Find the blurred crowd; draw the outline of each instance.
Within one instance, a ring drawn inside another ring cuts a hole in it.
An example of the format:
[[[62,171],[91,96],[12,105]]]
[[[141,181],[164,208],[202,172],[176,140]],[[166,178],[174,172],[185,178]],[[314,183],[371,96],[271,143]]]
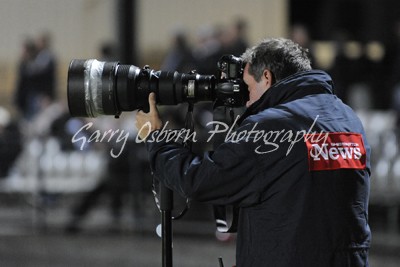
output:
[[[133,213],[138,216],[143,213],[141,206],[145,195],[150,195],[151,187],[151,176],[143,145],[135,143],[136,134],[131,116],[115,120],[111,118],[101,118],[96,120],[93,128],[82,131],[79,136],[96,142],[98,138],[93,135],[97,131],[124,129],[130,133],[128,143],[119,157],[113,159],[107,151],[118,148],[122,143],[108,142],[97,142],[87,143],[81,152],[79,144],[71,142],[76,133],[91,120],[70,117],[64,100],[57,96],[57,58],[51,49],[51,34],[45,33],[33,38],[28,38],[23,42],[13,100],[18,114],[13,117],[5,108],[0,107],[0,178],[3,182],[25,176],[33,175],[38,177],[39,186],[34,187],[40,200],[38,205],[47,205],[50,200],[67,191],[59,188],[54,192],[49,185],[44,182],[44,178],[56,175],[63,177],[92,175],[95,182],[83,189],[77,191],[83,194],[70,209],[70,220],[66,222],[65,229],[72,234],[81,230],[82,222],[92,208],[105,196],[109,199],[110,215],[113,227],[118,226],[122,216],[121,211],[126,202],[132,206]],[[376,42],[370,43],[354,42],[350,36],[341,33],[333,39],[333,61],[328,67],[320,65],[315,43],[305,25],[292,25],[288,37],[308,48],[315,68],[323,68],[333,76],[337,95],[355,109],[366,110],[391,110],[400,113],[400,42],[400,22],[394,33],[396,42],[388,44]],[[171,34],[171,44],[164,58],[160,59],[160,70],[187,72],[194,70],[201,74],[218,74],[216,62],[224,54],[241,55],[249,45],[248,36],[248,23],[245,19],[237,18],[232,23],[222,26],[201,26],[193,37],[183,28],[177,28]],[[213,119],[212,103],[201,103],[196,106],[193,116],[197,132],[206,131],[206,123]],[[181,105],[174,107],[162,107],[165,120],[178,127],[184,127],[186,119],[186,105]],[[99,48],[99,60],[118,60],[118,52],[115,45],[103,43]],[[76,153],[89,153],[100,154],[97,171],[88,171],[84,164],[94,164],[87,160],[76,161]],[[209,149],[208,144],[198,142],[193,150]]]
[[[338,31],[329,42],[331,46],[323,51],[317,51],[318,41],[313,39],[308,28],[302,24],[292,24],[287,36],[308,49],[313,63],[313,67],[325,70],[332,76],[335,83],[336,94],[344,101],[356,109],[376,109],[385,110],[392,109],[396,110],[400,105],[396,100],[399,94],[397,89],[400,82],[399,74],[400,68],[400,21],[393,26],[393,38],[388,42],[377,40],[368,41],[356,40],[345,30]],[[217,74],[216,62],[224,54],[241,55],[249,45],[248,38],[248,25],[245,20],[238,18],[229,25],[221,26],[201,26],[195,34],[183,28],[178,28],[171,32],[171,45],[167,54],[161,65],[162,70],[186,72],[194,70],[201,74]],[[321,62],[327,57],[332,57],[327,65]],[[320,55],[325,53],[330,55]]]

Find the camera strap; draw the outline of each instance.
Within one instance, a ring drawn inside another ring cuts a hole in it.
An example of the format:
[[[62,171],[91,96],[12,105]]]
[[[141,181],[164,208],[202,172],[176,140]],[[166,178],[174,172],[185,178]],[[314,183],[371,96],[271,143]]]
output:
[[[214,205],[213,207],[214,215],[216,226],[218,231],[222,233],[233,233],[237,231],[238,220],[239,216],[239,208],[234,206],[230,206]],[[224,106],[219,106],[215,105],[213,112],[214,117],[214,121],[221,121],[229,124],[233,124],[235,120],[234,111],[232,108],[228,108]],[[218,147],[225,139],[225,134],[219,134],[215,139],[214,148]],[[232,218],[229,221],[227,218],[228,216]]]

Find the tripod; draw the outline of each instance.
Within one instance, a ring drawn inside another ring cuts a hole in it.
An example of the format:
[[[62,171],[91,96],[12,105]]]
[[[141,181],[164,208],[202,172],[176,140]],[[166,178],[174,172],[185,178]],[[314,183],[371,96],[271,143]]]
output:
[[[162,248],[162,267],[173,267],[173,260],[172,237],[172,220],[181,218],[185,214],[188,209],[188,203],[187,201],[186,206],[179,216],[174,218],[172,217],[173,203],[173,192],[163,184],[160,184],[160,201],[159,207],[161,214],[161,226]],[[194,129],[193,118],[193,103],[189,102],[188,105],[188,110],[185,121],[185,128],[191,131],[195,130]],[[184,145],[190,149],[191,149],[191,143],[187,141]]]

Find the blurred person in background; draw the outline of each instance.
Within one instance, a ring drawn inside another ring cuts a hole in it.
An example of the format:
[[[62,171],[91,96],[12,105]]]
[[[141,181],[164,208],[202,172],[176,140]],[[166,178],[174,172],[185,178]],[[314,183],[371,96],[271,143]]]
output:
[[[134,140],[129,140],[119,156],[115,158],[111,157],[107,157],[106,163],[107,163],[106,173],[102,176],[100,182],[92,189],[84,194],[72,207],[71,212],[71,216],[67,222],[65,230],[67,234],[76,234],[80,232],[84,229],[83,223],[93,210],[100,204],[104,204],[108,205],[108,212],[110,219],[107,230],[113,233],[117,233],[124,230],[124,226],[122,221],[123,215],[123,209],[128,204],[132,211],[133,219],[137,219],[136,223],[140,223],[140,220],[143,216],[144,212],[143,208],[144,200],[144,186],[145,170],[148,170],[147,164],[145,164],[138,153],[144,149],[138,149],[138,146]],[[121,150],[120,144],[105,144],[107,149],[114,149],[117,151]],[[108,202],[103,202],[105,200]]]
[[[198,73],[209,75],[218,75],[216,64],[223,54],[232,54],[236,56],[240,56],[244,52],[247,47],[247,21],[242,18],[238,17],[230,25],[208,26],[202,26],[199,30],[197,36],[197,41],[193,49],[193,54],[197,67]]]
[[[193,56],[195,61],[196,67],[197,72],[201,74],[208,75],[216,74],[216,65],[218,60],[220,56],[221,46],[220,38],[221,30],[217,27],[213,27],[209,25],[202,25],[198,31],[196,36],[196,40],[195,44],[193,48]]]
[[[393,28],[393,33],[389,41],[386,45],[386,52],[384,62],[387,67],[388,76],[388,80],[387,82],[390,88],[394,88],[400,84],[400,19],[394,23]]]
[[[232,24],[226,27],[221,34],[221,45],[222,43],[220,55],[227,54],[232,54],[236,56],[242,55],[248,47],[247,34],[248,27],[247,22],[245,19],[239,17],[235,18]]]
[[[56,72],[57,64],[55,56],[51,49],[51,35],[48,33],[43,33],[38,37],[37,41],[37,46],[38,52],[36,56],[30,71],[35,81],[36,87],[40,95],[44,97],[48,97],[50,100],[54,100],[56,96]]]
[[[100,55],[100,60],[103,61],[118,61],[117,55],[118,53],[116,46],[113,42],[102,42],[99,47]]]
[[[24,119],[29,120],[37,113],[38,109],[38,104],[35,99],[36,91],[32,76],[30,73],[31,65],[33,65],[37,54],[37,48],[35,43],[33,39],[29,38],[23,42],[19,65],[18,68],[16,86],[14,96],[14,102],[18,110],[21,114]]]
[[[384,60],[385,65],[388,66],[389,77],[388,81],[388,85],[391,91],[391,108],[396,112],[397,118],[396,125],[398,134],[400,135],[399,128],[400,130],[400,19],[394,23],[394,33],[391,42],[387,46],[387,51],[386,56]]]
[[[190,48],[187,35],[183,29],[177,29],[172,35],[171,46],[161,65],[161,70],[166,71],[177,71],[183,73],[187,73],[195,69],[194,63],[194,59],[193,57],[191,48]]]
[[[46,100],[53,101],[55,100],[56,87],[56,60],[50,48],[50,34],[41,34],[37,40],[27,39],[23,45],[23,49],[19,66],[17,85],[15,91],[15,102],[23,117],[29,121],[34,119],[34,118],[40,111],[42,103],[41,102]]]
[[[367,66],[364,61],[363,48],[352,40],[353,39],[350,34],[345,31],[341,31],[336,33],[335,37],[336,53],[333,64],[329,70],[329,72],[335,82],[335,88],[337,96],[341,98],[345,103],[350,105],[352,101],[351,92],[352,88],[361,88],[356,86],[365,84],[364,76],[366,73],[366,68]]]
[[[293,24],[291,28],[289,38],[290,39],[297,43],[304,48],[308,49],[309,53],[310,60],[313,67],[316,67],[314,52],[312,45],[312,39],[310,35],[309,30],[305,25],[301,24]]]

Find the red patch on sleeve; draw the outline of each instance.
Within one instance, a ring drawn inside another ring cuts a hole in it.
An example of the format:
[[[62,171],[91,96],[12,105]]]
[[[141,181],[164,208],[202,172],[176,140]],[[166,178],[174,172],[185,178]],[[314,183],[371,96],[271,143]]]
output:
[[[315,133],[313,134],[306,134],[304,137],[307,148],[309,167],[310,171],[330,170],[343,169],[366,169],[366,153],[362,137],[362,135],[357,133]]]

